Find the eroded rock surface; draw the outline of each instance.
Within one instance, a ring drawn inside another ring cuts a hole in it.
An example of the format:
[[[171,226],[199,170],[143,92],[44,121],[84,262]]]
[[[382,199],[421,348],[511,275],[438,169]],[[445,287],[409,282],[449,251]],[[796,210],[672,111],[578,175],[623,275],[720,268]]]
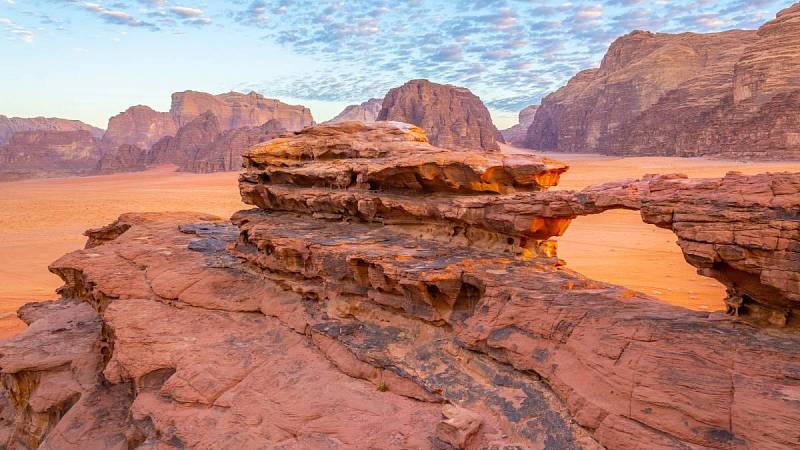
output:
[[[796,80],[800,58],[800,4],[795,4],[756,31],[731,31],[707,34],[684,33],[669,34],[635,31],[616,40],[610,47],[600,67],[579,73],[565,86],[544,98],[535,120],[528,132],[527,146],[534,149],[574,152],[597,152],[624,155],[665,155],[686,156],[717,155],[735,158],[800,159],[800,138],[797,133],[800,92]]]
[[[455,86],[432,83],[426,80],[412,80],[402,86],[390,90],[384,99],[377,121],[399,121],[413,124],[425,130],[432,144],[449,149],[457,149],[495,151],[499,149],[498,142],[503,142],[502,137],[492,122],[490,115],[480,98],[471,93],[468,89]]]
[[[564,267],[548,238],[562,234],[571,218],[615,208],[640,209],[646,221],[675,230],[690,262],[705,263],[707,257],[751,271],[735,277],[711,264],[735,289],[775,288],[758,308],[768,309],[777,291],[789,299],[794,285],[775,285],[763,274],[776,267],[796,269],[799,185],[798,174],[730,175],[720,180],[690,180],[680,176],[653,176],[592,187],[580,192],[546,190],[567,167],[554,161],[481,152],[451,152],[429,145],[423,131],[408,124],[347,122],[313,127],[255,147],[246,153],[240,187],[244,200],[259,207],[235,214],[230,222],[193,213],[125,214],[111,225],[87,231],[87,248],[66,255],[50,266],[64,281],[61,301],[24,307],[18,314],[32,326],[23,334],[0,344],[5,397],[0,397],[0,434],[13,446],[56,448],[407,448],[466,449],[793,448],[800,420],[800,337],[793,310],[783,324],[749,318],[756,297],[744,302],[740,316],[691,311],[664,304],[628,289],[590,280]]]

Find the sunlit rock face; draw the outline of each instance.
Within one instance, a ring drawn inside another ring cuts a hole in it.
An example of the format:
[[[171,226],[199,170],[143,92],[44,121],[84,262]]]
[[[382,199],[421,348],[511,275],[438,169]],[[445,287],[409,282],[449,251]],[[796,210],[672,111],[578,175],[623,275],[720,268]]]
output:
[[[166,136],[173,136],[178,128],[170,113],[156,111],[149,107],[141,105],[129,107],[126,111],[110,118],[106,132],[103,138],[103,143],[109,148],[114,148],[124,144],[133,145],[143,149],[148,149],[156,142]]]
[[[183,126],[202,114],[208,112],[213,113],[218,119],[220,127],[223,131],[243,127],[256,127],[274,119],[280,121],[284,128],[291,131],[296,131],[313,124],[313,119],[309,109],[299,105],[289,105],[274,99],[268,99],[254,92],[246,94],[236,92],[232,92],[216,95],[193,91],[185,91],[172,94],[172,104],[170,112],[178,126]]]
[[[58,301],[24,306],[18,314],[31,326],[15,338],[0,342],[3,393],[0,397],[0,436],[11,448],[216,448],[234,445],[244,448],[385,449],[467,449],[792,448],[800,420],[797,377],[800,346],[796,289],[800,187],[799,174],[729,175],[722,179],[692,180],[675,174],[602,184],[579,191],[549,191],[568,166],[538,156],[444,149],[431,145],[420,127],[396,122],[347,122],[311,127],[254,146],[245,152],[239,186],[243,201],[255,206],[226,220],[197,213],[124,214],[112,224],[88,231],[86,248],[61,257],[49,269],[64,280]],[[618,208],[641,210],[644,221],[674,230],[689,261],[731,287],[730,314],[698,312],[668,305],[622,287],[594,281],[564,267],[550,238],[565,233],[572,218]]]
[[[708,34],[668,34],[637,31],[617,39],[611,46],[599,68],[579,73],[564,87],[544,98],[533,125],[528,129],[527,146],[534,149],[574,152],[595,152],[625,155],[667,155],[686,156],[717,155],[736,158],[800,159],[800,139],[797,134],[800,106],[796,75],[800,67],[800,5],[795,5],[779,13],[776,19],[765,24],[757,31],[732,31]]]
[[[432,144],[443,148],[494,151],[499,150],[498,142],[503,142],[502,137],[492,122],[488,111],[480,99],[465,88],[455,86],[432,83],[426,80],[413,80],[397,88],[391,89],[383,100],[382,107],[377,120],[384,121],[395,121],[411,123],[425,130]]]

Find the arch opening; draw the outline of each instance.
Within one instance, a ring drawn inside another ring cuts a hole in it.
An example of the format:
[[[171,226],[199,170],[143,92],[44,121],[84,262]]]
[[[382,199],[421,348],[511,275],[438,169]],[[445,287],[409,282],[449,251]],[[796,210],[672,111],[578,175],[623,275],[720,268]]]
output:
[[[670,304],[700,311],[725,311],[726,287],[717,280],[698,274],[697,269],[686,262],[673,231],[644,223],[638,211],[615,209],[598,214],[576,217],[562,236],[558,237],[558,256],[565,261],[567,267],[593,279],[623,286],[643,293]]]

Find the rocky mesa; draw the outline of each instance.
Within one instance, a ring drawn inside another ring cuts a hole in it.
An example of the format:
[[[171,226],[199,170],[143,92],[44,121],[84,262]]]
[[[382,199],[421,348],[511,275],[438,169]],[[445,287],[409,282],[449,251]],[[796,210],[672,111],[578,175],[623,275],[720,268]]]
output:
[[[671,174],[594,186],[582,191],[549,191],[569,167],[539,156],[445,149],[431,145],[420,127],[396,122],[345,122],[311,127],[252,147],[246,152],[239,186],[243,200],[256,208],[236,213],[230,221],[195,213],[126,214],[108,226],[88,231],[86,248],[64,256],[49,267],[65,281],[57,301],[26,305],[18,313],[30,326],[24,333],[0,343],[3,394],[0,398],[0,434],[9,448],[304,448],[469,449],[790,448],[796,445],[800,414],[800,326],[798,322],[800,241],[800,174],[729,175],[722,179],[694,180]],[[687,311],[624,288],[591,280],[565,267],[551,238],[567,232],[572,218],[616,208],[640,210],[644,221],[674,230],[689,262],[730,286],[729,314]]]
[[[105,131],[77,120],[64,119],[58,118],[48,118],[42,117],[30,118],[8,117],[0,114],[0,145],[8,143],[14,133],[24,131],[77,131],[81,130],[88,131],[95,138],[101,138]]]
[[[527,139],[527,132],[534,120],[536,112],[538,109],[539,105],[532,105],[523,109],[519,114],[519,122],[515,125],[505,130],[501,130],[501,134],[505,142],[516,147],[525,147]]]
[[[465,88],[449,85],[436,84],[426,80],[412,80],[401,86],[390,90],[384,98],[377,121],[399,121],[413,124],[425,130],[434,145],[450,149],[457,149],[495,151],[499,150],[498,142],[503,142],[502,137],[494,125],[487,109],[480,99]]]
[[[684,33],[670,34],[636,31],[618,39],[611,45],[599,68],[580,72],[565,86],[544,98],[535,120],[528,130],[527,146],[535,149],[571,152],[595,152],[624,155],[654,155],[687,156],[715,155],[733,158],[800,159],[800,140],[797,133],[800,92],[796,81],[800,56],[800,3],[780,12],[776,18],[754,31],[739,30],[707,34]]]

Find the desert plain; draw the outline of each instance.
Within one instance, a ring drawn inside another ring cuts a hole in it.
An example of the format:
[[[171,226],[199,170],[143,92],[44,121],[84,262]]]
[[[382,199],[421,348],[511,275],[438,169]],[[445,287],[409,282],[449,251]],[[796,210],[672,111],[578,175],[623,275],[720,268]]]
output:
[[[136,211],[199,211],[225,217],[248,206],[241,203],[236,182],[238,174],[234,172],[199,174],[176,172],[174,166],[160,166],[146,171],[87,177],[40,179],[0,183],[0,337],[8,337],[25,328],[14,312],[25,303],[56,298],[55,290],[62,282],[47,270],[48,264],[64,254],[84,246],[85,238],[82,234],[86,229],[110,223],[122,213]],[[723,310],[724,287],[715,280],[697,275],[694,268],[685,262],[672,232],[643,223],[638,212],[616,210],[597,215],[576,218],[562,237],[558,238],[558,254],[570,268],[591,278],[621,285],[647,294],[665,302],[698,310]],[[748,174],[800,170],[800,164],[792,162],[743,162],[706,158],[638,157],[622,158],[580,154],[547,154],[571,165],[555,189],[578,189],[595,184],[626,178],[637,178],[649,173],[683,173],[693,178],[722,176],[730,170]],[[512,147],[504,147],[505,152],[530,152]]]

